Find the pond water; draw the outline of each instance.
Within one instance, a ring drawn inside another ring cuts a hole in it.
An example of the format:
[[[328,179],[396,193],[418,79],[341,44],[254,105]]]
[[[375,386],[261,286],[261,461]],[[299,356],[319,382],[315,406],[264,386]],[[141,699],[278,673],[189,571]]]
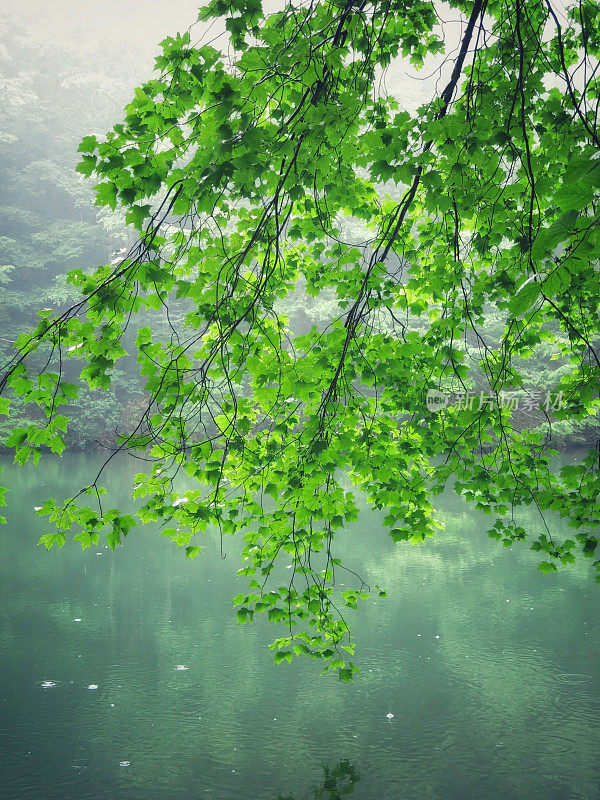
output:
[[[100,546],[82,552],[76,543],[48,553],[35,542],[47,529],[33,511],[47,496],[71,492],[78,476],[89,475],[98,459],[78,455],[47,460],[38,470],[6,468],[3,477],[12,490],[7,525],[0,530],[0,797],[5,800],[304,800],[341,798],[345,788],[358,800],[538,800],[591,800],[600,797],[599,585],[595,584],[587,561],[550,577],[536,572],[537,556],[522,546],[507,550],[486,538],[486,519],[467,510],[459,497],[449,494],[439,500],[440,516],[447,528],[437,540],[415,547],[392,544],[376,513],[368,512],[338,538],[340,551],[368,582],[386,587],[389,596],[364,605],[352,616],[360,675],[348,686],[333,676],[319,678],[318,662],[301,659],[276,667],[266,646],[277,630],[260,618],[253,626],[237,626],[230,599],[245,586],[236,576],[238,546],[228,538],[221,558],[218,536],[207,534],[205,551],[192,562],[151,526],[134,530],[117,553]],[[115,466],[108,483],[124,499],[128,465]],[[532,513],[526,521],[539,526]]]

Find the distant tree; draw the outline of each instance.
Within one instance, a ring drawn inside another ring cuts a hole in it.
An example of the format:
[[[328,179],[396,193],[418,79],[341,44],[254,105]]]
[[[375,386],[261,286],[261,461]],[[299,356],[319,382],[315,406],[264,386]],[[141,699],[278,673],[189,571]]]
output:
[[[83,359],[82,377],[93,387],[109,387],[131,316],[144,309],[167,321],[175,299],[184,322],[158,337],[151,324],[137,331],[137,356],[150,400],[120,449],[143,455],[152,465],[135,477],[134,498],[145,498],[137,519],[165,522],[167,534],[193,558],[202,550],[198,536],[210,525],[245,538],[241,570],[250,586],[235,599],[240,623],[262,612],[286,629],[273,644],[276,663],[307,653],[350,680],[354,645],[345,616],[370,590],[357,576],[355,587],[339,592],[334,582],[342,566],[334,551],[335,536],[358,514],[356,495],[339,479],[343,473],[379,509],[394,541],[419,543],[440,529],[432,499],[450,482],[474,507],[496,517],[490,534],[508,544],[526,538],[541,555],[544,573],[574,560],[576,550],[592,556],[598,543],[600,472],[595,452],[579,464],[552,471],[546,432],[514,424],[514,394],[524,389],[522,365],[543,346],[568,364],[550,395],[532,400],[551,423],[597,414],[599,384],[600,141],[598,137],[600,18],[599,2],[582,0],[565,10],[547,0],[455,0],[447,5],[462,21],[459,43],[447,57],[439,92],[411,115],[383,90],[382,71],[402,56],[418,67],[443,50],[447,26],[430,0],[287,1],[283,10],[265,16],[259,0],[216,0],[199,13],[202,23],[223,19],[231,41],[228,52],[192,42],[191,32],[164,40],[155,77],[137,89],[123,120],[101,140],[89,135],[80,144],[80,173],[97,178],[97,204],[124,210],[139,239],[123,258],[89,275],[74,269],[68,279],[81,290],[81,300],[60,316],[45,311],[34,333],[22,336],[2,379],[6,413],[11,392],[44,409],[43,423],[16,427],[9,440],[18,464],[63,447],[61,406],[78,392],[60,376],[65,357]],[[105,532],[112,548],[122,541],[135,519],[100,503],[100,477],[64,506],[49,499],[41,509],[59,529],[41,541],[62,546],[71,529],[85,548]],[[331,319],[295,336],[282,310],[300,281],[307,296],[331,302]],[[574,538],[557,542],[548,526],[539,536],[520,526],[514,510],[529,504],[567,518]],[[173,477],[181,469],[196,487],[178,494]],[[450,392],[464,393],[459,402],[445,403]],[[465,392],[486,388],[472,403]]]
[[[32,330],[40,307],[67,308],[79,298],[79,290],[67,282],[66,270],[105,262],[109,255],[126,243],[127,232],[122,215],[112,214],[110,210],[93,206],[94,190],[75,170],[78,158],[76,149],[81,137],[92,125],[104,128],[115,119],[131,90],[131,63],[117,50],[104,49],[100,59],[90,60],[90,54],[77,42],[63,42],[61,46],[37,43],[7,9],[0,14],[0,169],[2,191],[0,209],[0,364],[9,360],[16,335]],[[66,440],[67,446],[79,448],[115,442],[114,431],[141,395],[140,379],[133,380],[121,370],[118,389],[113,387],[110,393],[84,391],[70,413],[71,422]],[[19,418],[23,422],[32,416],[20,401],[12,405],[12,420],[0,419],[0,440]],[[68,377],[74,379],[78,374],[76,363],[71,364]],[[109,100],[107,92],[121,100]]]

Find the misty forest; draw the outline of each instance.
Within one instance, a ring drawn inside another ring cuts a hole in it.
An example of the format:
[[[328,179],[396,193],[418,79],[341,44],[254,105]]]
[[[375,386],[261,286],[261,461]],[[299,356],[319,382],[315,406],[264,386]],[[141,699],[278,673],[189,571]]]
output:
[[[179,0],[170,9],[154,0],[98,5],[61,0],[54,9],[29,0],[0,12],[0,506],[0,800],[342,800],[596,800],[600,795],[600,625],[596,614],[600,576],[600,5],[597,0],[209,0],[201,7]]]

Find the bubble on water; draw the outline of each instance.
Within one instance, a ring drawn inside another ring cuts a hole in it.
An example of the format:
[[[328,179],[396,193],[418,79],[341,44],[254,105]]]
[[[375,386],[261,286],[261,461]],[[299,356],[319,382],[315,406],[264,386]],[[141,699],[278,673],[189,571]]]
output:
[[[185,665],[181,664],[177,665],[173,668],[177,671],[185,671],[189,670],[189,667]]]
[[[390,720],[394,718],[394,713],[393,715],[390,711],[386,716],[387,719]]]
[[[98,685],[94,684],[91,684],[87,686],[88,690],[96,690],[99,688]]]
[[[436,639],[440,639],[440,636],[438,635],[435,636]]]
[[[561,683],[571,684],[575,685],[587,682],[591,680],[591,676],[587,674],[583,673],[558,673],[556,676],[557,681]]]

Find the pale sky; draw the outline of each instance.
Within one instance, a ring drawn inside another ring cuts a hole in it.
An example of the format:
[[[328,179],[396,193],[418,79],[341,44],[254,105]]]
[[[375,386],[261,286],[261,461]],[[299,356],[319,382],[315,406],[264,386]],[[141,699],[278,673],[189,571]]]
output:
[[[185,29],[196,20],[199,4],[198,0],[0,0],[0,7],[3,13],[7,12],[25,23],[33,36],[41,41],[59,41],[63,38],[78,36],[89,41],[93,48],[99,40],[117,40],[121,42],[130,42],[132,48],[144,50],[150,49],[166,36]]]
[[[102,47],[102,42],[112,41],[115,45],[126,46],[136,65],[136,75],[132,77],[131,86],[148,78],[153,65],[153,59],[159,52],[158,44],[165,37],[183,31],[196,22],[199,6],[206,4],[200,0],[0,0],[0,18],[9,16],[25,24],[31,36],[38,41],[60,45],[61,40],[79,39],[92,52]],[[386,87],[410,111],[433,96],[442,58],[437,58],[418,73],[407,63],[393,63],[386,74]],[[456,11],[449,8],[442,0],[437,0],[436,7],[439,13],[446,21],[447,52],[449,56],[460,37],[461,24]],[[263,5],[266,11],[272,11],[281,6],[283,0],[264,0]],[[565,0],[554,0],[553,5],[561,15],[564,10]],[[192,37],[194,42],[202,37],[201,25],[196,25]],[[439,86],[443,86],[450,70],[446,68]]]
[[[132,77],[132,85],[148,77],[153,65],[153,57],[159,53],[158,43],[167,36],[184,31],[197,20],[199,0],[0,0],[0,16],[9,16],[25,24],[31,36],[38,41],[60,45],[61,40],[80,39],[92,52],[102,47],[102,42],[112,41],[115,45],[126,45],[130,54],[135,57],[137,75]],[[435,66],[439,66],[440,60],[436,64],[418,73],[408,64],[393,64],[386,75],[386,89],[396,95],[403,105],[411,110],[432,96],[436,83]],[[449,11],[445,16],[456,21],[449,24],[448,39],[457,41],[460,29],[456,12]],[[265,10],[273,10],[280,5],[280,0],[267,0],[264,4]],[[198,24],[194,29],[193,41],[201,38],[202,30]]]

